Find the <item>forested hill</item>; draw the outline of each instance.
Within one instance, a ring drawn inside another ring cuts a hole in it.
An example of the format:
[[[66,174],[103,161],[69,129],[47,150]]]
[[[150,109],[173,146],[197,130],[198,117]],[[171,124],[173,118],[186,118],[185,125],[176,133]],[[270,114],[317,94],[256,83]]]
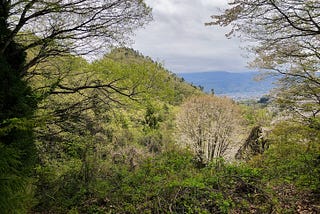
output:
[[[131,70],[122,70],[123,76],[129,79],[135,78],[139,79],[140,85],[147,87],[143,93],[148,94],[153,97],[165,102],[169,102],[171,104],[177,104],[181,103],[184,99],[192,95],[201,93],[198,87],[186,82],[182,78],[163,67],[163,65],[147,56],[144,56],[136,50],[128,48],[117,48],[112,50],[109,54],[105,55],[104,59],[97,61],[98,64],[104,61],[111,61],[115,63],[125,67],[125,65],[129,66]]]
[[[202,86],[204,89],[204,91],[210,93],[213,89],[215,94],[220,95],[225,95],[235,99],[258,98],[264,95],[269,93],[272,88],[274,87],[273,83],[277,79],[269,77],[264,79],[258,80],[261,73],[257,72],[245,72],[237,73],[218,71],[213,71],[211,72],[199,72],[183,73],[179,73],[178,76],[182,77],[188,82],[193,84],[197,86]]]

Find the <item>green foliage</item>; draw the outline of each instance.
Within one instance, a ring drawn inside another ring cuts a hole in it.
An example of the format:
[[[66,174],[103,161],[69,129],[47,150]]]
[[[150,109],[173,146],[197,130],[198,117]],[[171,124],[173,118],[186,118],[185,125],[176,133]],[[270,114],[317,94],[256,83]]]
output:
[[[103,201],[106,193],[111,195],[114,190],[106,191],[111,188],[117,188],[127,194],[132,191],[129,186],[124,186],[124,190],[114,184],[125,185],[126,179],[122,178],[133,179],[131,175],[136,169],[141,169],[145,159],[158,155],[168,150],[172,144],[174,106],[171,104],[179,102],[175,95],[174,84],[181,84],[159,64],[128,49],[116,49],[99,61],[89,64],[78,58],[72,57],[57,59],[51,63],[58,66],[42,65],[46,68],[52,69],[54,76],[41,76],[41,79],[33,79],[34,90],[40,94],[46,94],[40,104],[41,108],[37,112],[37,147],[40,154],[40,162],[36,169],[38,178],[36,196],[39,202],[33,211],[74,212],[79,209],[94,213],[99,212],[101,206],[94,204]],[[80,88],[84,85],[95,86],[96,82],[99,86],[105,84],[105,88],[94,87],[70,93],[69,88]],[[141,197],[140,193],[135,193],[132,197]],[[67,71],[64,76],[60,74],[63,70]],[[132,203],[124,199],[126,204]],[[178,92],[188,94],[183,90]],[[116,179],[110,182],[111,177]]]
[[[82,206],[78,205],[78,211],[82,213],[176,213],[228,213],[232,210],[236,210],[244,212],[254,209],[258,212],[266,212],[272,210],[272,204],[269,199],[267,194],[259,188],[260,171],[256,170],[244,165],[240,166],[234,166],[226,164],[220,161],[200,170],[195,165],[192,154],[186,151],[176,149],[165,152],[153,158],[147,158],[134,170],[127,166],[122,164],[116,164],[110,165],[106,176],[100,178],[93,184],[94,194],[82,203]]]
[[[21,75],[25,60],[25,54],[21,47],[14,42],[11,42],[5,52],[0,54],[0,143],[0,209],[2,213],[21,212],[25,212],[29,208],[30,196],[28,189],[29,188],[36,156],[33,135],[33,126],[32,117],[37,104],[37,101],[26,81],[22,79]],[[3,41],[4,31],[1,31],[0,44],[0,50],[6,41]],[[0,22],[0,26],[4,23]]]
[[[258,126],[256,125],[263,126],[269,126],[269,125],[272,120],[274,116],[274,113],[267,108],[261,107],[260,105],[254,104],[248,105],[250,104],[245,104],[241,103],[242,113],[244,118],[249,126]]]
[[[279,183],[293,184],[300,188],[310,190],[319,190],[320,186],[319,175],[320,177],[319,165],[320,145],[319,147],[320,132],[314,129],[299,124],[288,122],[282,122],[275,127],[272,132],[270,137],[271,145],[270,147],[262,157],[257,157],[253,163],[255,165],[262,168],[267,179]]]
[[[96,5],[99,12],[91,13],[92,5],[83,0],[79,5],[60,3],[22,1],[16,5],[4,0],[0,6],[0,213],[224,213],[280,213],[300,211],[304,203],[314,203],[307,210],[314,213],[320,212],[315,200],[320,188],[319,106],[318,102],[319,86],[317,51],[306,58],[304,50],[314,49],[311,41],[289,36],[290,41],[282,36],[293,31],[272,24],[269,19],[259,19],[267,22],[267,28],[243,28],[249,35],[262,36],[257,40],[268,41],[254,50],[259,58],[254,63],[257,67],[275,70],[285,75],[278,96],[280,105],[304,115],[308,126],[287,122],[276,125],[268,137],[271,147],[262,154],[256,156],[248,163],[230,164],[221,159],[211,159],[202,167],[198,166],[193,153],[176,147],[174,114],[179,105],[190,97],[201,95],[203,87],[195,88],[169,72],[160,64],[129,48],[118,48],[93,63],[67,53],[70,49],[75,53],[91,46],[83,40],[91,40],[97,46],[97,37],[104,35],[106,40],[119,41],[134,29],[149,20],[150,9],[141,1],[132,1],[130,5],[113,3],[108,7]],[[240,1],[234,1],[232,10],[227,10],[226,15],[216,16],[217,24],[229,24],[237,17],[249,20],[261,9],[267,13],[274,11],[275,22],[289,21],[277,18],[278,2],[268,2],[256,5],[257,10]],[[221,112],[238,108],[233,101],[229,101],[218,108],[213,105],[200,110],[206,114],[200,118],[200,125],[210,113],[218,113],[217,134],[210,141],[226,136],[221,142],[228,142],[233,136],[229,135],[237,126],[226,127],[239,115],[221,116]],[[249,127],[271,125],[273,114],[265,107],[266,99],[260,103],[243,107],[243,114]],[[300,8],[299,4],[286,10],[286,3],[279,3],[284,12],[307,24],[315,25],[311,12],[315,7]],[[51,20],[47,29],[56,33],[43,32],[42,27],[27,28],[30,23],[41,23],[42,16],[58,13],[77,18],[73,26],[64,25],[67,19]],[[16,20],[20,20],[15,32],[10,32],[8,22],[14,26]],[[111,34],[104,32],[105,23],[115,31]],[[186,130],[199,119],[191,119],[182,131]],[[280,33],[275,36],[269,33],[268,26]],[[249,26],[255,22],[244,22],[237,27]],[[214,133],[210,130],[200,135],[209,136]],[[235,16],[247,11],[249,16]],[[88,21],[85,26],[81,22],[86,16]],[[296,39],[297,49],[290,46]],[[121,12],[121,16],[108,16],[115,13]],[[9,16],[21,15],[21,20]],[[71,42],[73,37],[83,41]],[[199,126],[190,134],[198,133]],[[298,15],[295,10],[306,12]],[[282,46],[281,40],[290,45]],[[38,13],[43,8],[47,12]],[[289,22],[286,28],[295,23]],[[64,26],[72,27],[66,30]],[[300,60],[290,60],[296,57]]]
[[[273,129],[269,136],[270,143],[270,147],[264,154],[257,156],[250,161],[251,166],[261,169],[262,180],[273,195],[273,201],[275,201],[277,212],[282,213],[290,213],[304,210],[311,213],[315,213],[319,212],[318,206],[319,202],[318,197],[320,186],[320,180],[319,182],[320,172],[319,161],[320,149],[319,145],[320,133],[318,130],[308,127],[296,122],[285,121],[277,124]]]
[[[194,94],[200,94],[201,92],[183,81],[175,75],[166,70],[160,63],[154,61],[148,57],[145,57],[136,51],[126,48],[119,48],[113,50],[102,59],[94,62],[89,69],[97,71],[102,79],[108,78],[112,80],[124,80],[119,83],[123,86],[132,86],[128,88],[134,88],[135,92],[140,94],[139,98],[146,104],[150,99],[153,100],[162,101],[173,105],[181,103],[186,98]]]
[[[47,211],[51,210],[55,212],[62,213],[74,206],[81,200],[88,191],[85,186],[81,176],[81,163],[78,159],[74,159],[67,162],[61,163],[52,163],[49,165],[43,167],[39,166],[37,168],[37,173],[38,177],[36,197],[38,198],[38,204],[34,209],[41,211]]]
[[[154,130],[159,128],[159,122],[161,122],[161,116],[158,116],[156,113],[156,111],[154,107],[150,105],[151,106],[147,106],[146,112],[145,115],[145,119],[144,123],[149,129],[153,129]]]
[[[75,213],[231,213],[268,213],[285,210],[280,208],[282,198],[277,195],[273,188],[278,188],[283,183],[297,186],[302,189],[315,191],[319,188],[317,162],[319,151],[317,144],[319,137],[315,128],[289,124],[277,126],[269,137],[272,146],[262,155],[257,156],[251,160],[250,164],[225,163],[223,159],[214,159],[206,166],[199,168],[192,153],[177,147],[175,143],[175,115],[179,104],[190,95],[195,95],[200,92],[189,86],[168,72],[159,64],[129,49],[116,49],[102,59],[90,64],[78,58],[71,57],[60,61],[56,76],[43,78],[41,83],[33,82],[34,89],[42,100],[37,114],[37,146],[40,162],[36,169],[37,178],[35,196],[39,203],[33,207],[32,212]],[[243,106],[242,112],[249,127],[257,125],[269,125],[273,115],[267,109],[256,106]],[[0,128],[0,134],[5,134],[13,130],[28,130],[30,120],[17,118],[8,120],[8,126]],[[59,88],[59,84],[71,88],[77,88],[85,83],[111,84],[112,88],[90,88],[69,94],[70,90]],[[20,153],[3,150],[12,157],[2,170],[9,171],[9,167],[22,164],[16,158]],[[69,72],[63,78],[59,73],[59,69],[65,69]],[[11,179],[13,184],[19,180]],[[15,186],[6,185],[13,190]]]
[[[94,162],[94,145],[98,141],[99,119],[96,123],[92,121],[98,113],[97,100],[103,100],[96,89],[103,86],[111,91],[106,91],[108,100],[117,101],[120,94],[129,97],[128,90],[112,85],[114,79],[107,84],[99,79],[97,73],[87,71],[89,64],[82,60],[67,53],[88,53],[93,46],[87,45],[92,41],[95,47],[99,42],[102,48],[107,46],[104,42],[123,42],[128,34],[149,20],[151,11],[143,1],[132,1],[129,5],[120,1],[113,1],[107,7],[94,1],[80,2],[58,2],[53,3],[49,1],[22,1],[17,4],[6,0],[0,2],[0,213],[27,213],[32,205],[34,167],[39,153],[39,163],[37,173],[38,186],[37,191],[39,203],[38,207],[47,207],[54,212],[61,212],[75,204],[89,191],[89,185],[93,178]],[[34,140],[34,124],[36,125],[37,151]],[[62,94],[78,94],[75,96],[56,96]],[[74,22],[70,22],[66,17],[74,16]],[[93,4],[97,12],[92,13]],[[50,24],[46,23],[50,15]],[[102,38],[98,43],[97,37]],[[87,111],[94,108],[96,111]],[[117,12],[119,16],[113,15]],[[55,202],[50,203],[54,198]],[[102,108],[100,112],[106,109]]]
[[[0,209],[5,212],[7,212],[14,209],[17,204],[17,199],[14,201],[15,193],[23,188],[23,180],[20,176],[20,174],[17,169],[17,168],[21,166],[21,162],[19,160],[19,155],[14,148],[9,148],[1,143],[0,146],[0,188],[1,192],[0,203]]]

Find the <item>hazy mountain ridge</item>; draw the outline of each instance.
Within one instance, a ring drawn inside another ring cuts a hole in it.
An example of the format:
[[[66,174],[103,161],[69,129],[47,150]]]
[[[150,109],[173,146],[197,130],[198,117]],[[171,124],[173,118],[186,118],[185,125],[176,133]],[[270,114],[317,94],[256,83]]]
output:
[[[216,95],[225,95],[237,99],[258,98],[268,93],[274,86],[273,82],[277,80],[273,77],[269,77],[263,80],[258,81],[254,79],[261,73],[257,72],[248,72],[236,73],[221,71],[214,71],[210,72],[201,72],[187,73],[183,73],[177,74],[181,77],[186,81],[193,84],[197,86],[202,86],[205,92],[210,92],[213,88]]]

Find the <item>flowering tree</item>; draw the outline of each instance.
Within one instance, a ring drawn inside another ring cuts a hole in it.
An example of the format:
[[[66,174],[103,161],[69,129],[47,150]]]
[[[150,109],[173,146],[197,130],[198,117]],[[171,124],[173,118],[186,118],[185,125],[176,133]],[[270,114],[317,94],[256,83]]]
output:
[[[179,142],[190,147],[194,151],[199,162],[205,164],[216,158],[223,157],[228,147],[232,141],[232,139],[238,128],[241,121],[240,111],[237,105],[231,99],[205,95],[207,96],[195,97],[191,98],[182,105],[177,117],[177,121],[176,121],[178,130]]]

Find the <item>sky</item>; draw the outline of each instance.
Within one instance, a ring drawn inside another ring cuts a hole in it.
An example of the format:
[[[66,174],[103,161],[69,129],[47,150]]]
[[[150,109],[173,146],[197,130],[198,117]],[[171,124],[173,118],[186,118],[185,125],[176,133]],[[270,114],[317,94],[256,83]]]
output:
[[[225,71],[234,72],[249,71],[246,67],[248,59],[244,57],[246,53],[240,46],[240,42],[237,38],[228,39],[224,36],[230,30],[216,26],[205,26],[204,23],[211,21],[210,16],[219,11],[218,8],[223,8],[227,6],[227,0],[144,0],[153,10],[153,14],[154,20],[149,24],[136,32],[136,36],[133,38],[135,42],[131,47],[140,52],[144,55],[164,64],[165,68],[175,73],[201,72],[206,71]]]

